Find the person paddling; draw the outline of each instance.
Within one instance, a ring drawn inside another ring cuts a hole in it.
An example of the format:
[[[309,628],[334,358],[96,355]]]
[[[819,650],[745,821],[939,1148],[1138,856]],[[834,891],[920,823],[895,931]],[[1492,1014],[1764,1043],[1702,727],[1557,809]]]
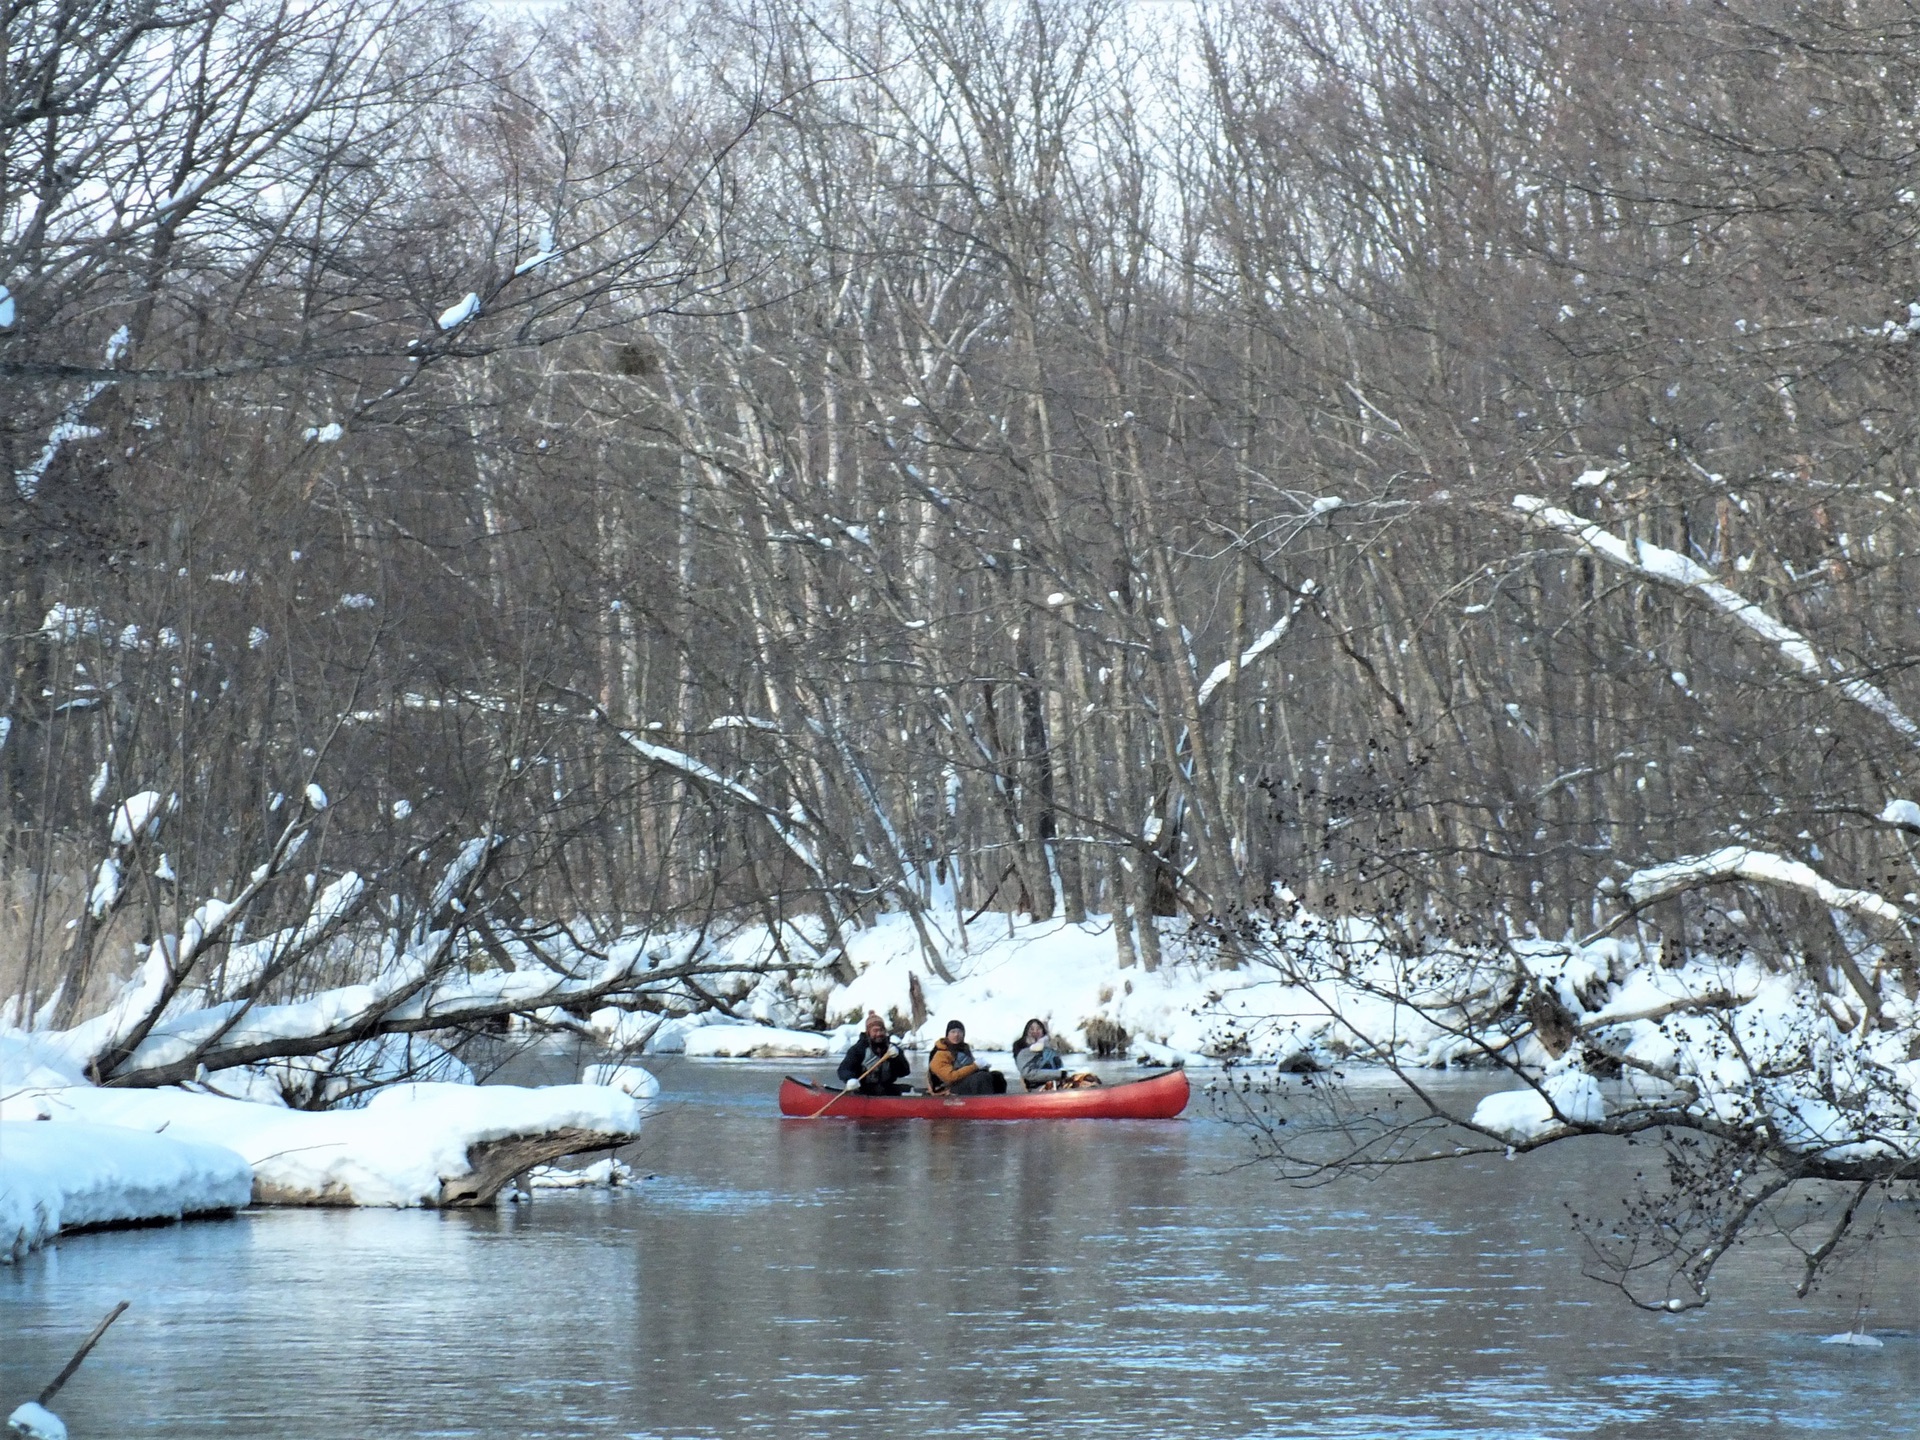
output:
[[[896,1096],[905,1092],[902,1083],[910,1073],[910,1064],[889,1035],[885,1021],[876,1013],[870,1012],[866,1017],[862,1033],[845,1054],[837,1069],[837,1075],[846,1090],[872,1095]]]
[[[943,1037],[934,1043],[928,1066],[930,1090],[935,1093],[950,1093],[956,1095],[979,1095],[1004,1093],[1007,1087],[1005,1078],[996,1071],[978,1064],[966,1042],[964,1024],[956,1019],[948,1022]]]
[[[1013,1049],[1015,1063],[1028,1090],[1076,1088],[1100,1084],[1099,1078],[1088,1072],[1068,1072],[1044,1021],[1037,1017],[1029,1020]]]

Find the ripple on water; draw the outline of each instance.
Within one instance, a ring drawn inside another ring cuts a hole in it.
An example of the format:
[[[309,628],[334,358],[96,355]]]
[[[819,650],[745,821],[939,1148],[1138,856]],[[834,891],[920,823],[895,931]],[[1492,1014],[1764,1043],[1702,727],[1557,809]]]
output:
[[[645,1193],[647,1201],[658,1207],[697,1212],[727,1214],[744,1214],[780,1206],[818,1206],[826,1202],[819,1196],[796,1197],[776,1192],[700,1186],[663,1178],[648,1183]]]

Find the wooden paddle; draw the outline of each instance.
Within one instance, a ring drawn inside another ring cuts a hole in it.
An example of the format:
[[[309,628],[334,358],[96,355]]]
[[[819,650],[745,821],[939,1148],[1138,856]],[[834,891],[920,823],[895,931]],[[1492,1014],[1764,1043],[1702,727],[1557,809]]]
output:
[[[866,1068],[856,1080],[853,1088],[844,1087],[838,1091],[824,1104],[818,1110],[803,1118],[817,1118],[846,1094],[855,1093],[859,1083],[890,1058],[899,1053],[897,1046],[890,1043],[888,1050]]]

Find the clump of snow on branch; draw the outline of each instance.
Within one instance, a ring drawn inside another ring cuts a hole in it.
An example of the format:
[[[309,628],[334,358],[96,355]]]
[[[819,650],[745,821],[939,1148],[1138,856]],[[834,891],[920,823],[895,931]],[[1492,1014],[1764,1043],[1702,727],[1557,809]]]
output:
[[[87,909],[91,919],[100,920],[113,907],[119,897],[121,885],[121,869],[118,861],[110,856],[102,860],[89,896]]]
[[[1302,585],[1300,593],[1288,611],[1245,647],[1238,660],[1238,668],[1243,671],[1276,646],[1289,630],[1294,619],[1318,587],[1309,579]],[[1199,688],[1197,703],[1203,707],[1231,676],[1234,669],[1232,662],[1222,661],[1213,668]]]
[[[1909,799],[1889,799],[1880,814],[1879,819],[1885,823],[1920,829],[1920,805]]]
[[[95,636],[102,633],[104,622],[98,611],[87,607],[72,607],[57,602],[47,611],[37,634],[58,644],[71,644],[84,636]]]
[[[1631,899],[1643,904],[1714,881],[1747,880],[1805,890],[1828,907],[1896,923],[1906,923],[1908,917],[1896,906],[1870,891],[1835,885],[1805,863],[1742,846],[1728,846],[1703,856],[1689,857],[1636,871],[1628,878],[1625,888]]]
[[[516,277],[530,273],[549,264],[562,256],[552,227],[542,227],[535,252],[519,261],[511,273]]]
[[[1686,556],[1641,539],[1631,543],[1590,522],[1532,495],[1515,496],[1512,505],[1535,525],[1571,538],[1589,553],[1613,565],[1669,587],[1694,594],[1772,648],[1787,666],[1818,685],[1832,684],[1849,699],[1876,715],[1909,742],[1920,744],[1920,727],[1884,692],[1867,680],[1845,674],[1837,659],[1825,664],[1808,638],[1720,582],[1717,575]]]
[[[136,793],[115,807],[111,820],[110,839],[115,846],[126,847],[133,845],[137,839],[150,837],[157,832],[161,821],[174,805],[174,799],[149,790]]]
[[[451,331],[469,321],[477,315],[482,307],[480,299],[476,292],[469,292],[459,301],[442,312],[437,318],[437,326],[442,332]]]

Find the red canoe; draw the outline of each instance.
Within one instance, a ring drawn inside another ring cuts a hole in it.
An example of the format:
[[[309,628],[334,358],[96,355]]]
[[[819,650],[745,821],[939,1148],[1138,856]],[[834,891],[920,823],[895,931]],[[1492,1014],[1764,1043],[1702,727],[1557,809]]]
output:
[[[799,1118],[1012,1120],[1017,1119],[1164,1119],[1178,1116],[1189,1101],[1189,1083],[1183,1070],[1174,1069],[1150,1078],[1121,1084],[1080,1089],[965,1096],[919,1094],[894,1097],[873,1096],[822,1087],[790,1077],[784,1078],[778,1096],[782,1115]]]

